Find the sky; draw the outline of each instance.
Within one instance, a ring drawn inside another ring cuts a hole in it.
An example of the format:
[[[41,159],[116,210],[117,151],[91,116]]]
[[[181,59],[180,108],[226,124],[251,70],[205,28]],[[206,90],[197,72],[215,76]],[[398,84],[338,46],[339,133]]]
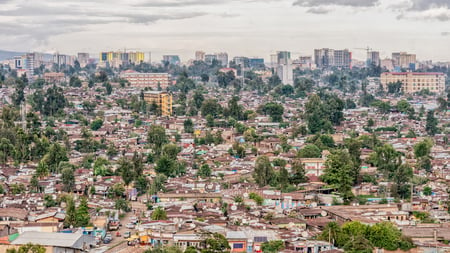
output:
[[[126,0],[0,0],[0,49],[14,51],[35,51],[51,53],[57,52],[74,55],[78,52],[88,52],[97,58],[100,51],[122,50],[152,52],[152,61],[160,61],[162,54],[178,54],[184,62],[194,57],[195,51],[200,50],[208,53],[228,52],[230,58],[236,56],[263,57],[270,60],[270,55],[278,51],[291,51],[294,58],[300,55],[305,56],[312,55],[315,48],[349,49],[353,52],[354,58],[365,59],[365,48],[369,47],[381,53],[382,58],[389,57],[393,51],[404,51],[417,54],[418,60],[450,61],[450,0]]]

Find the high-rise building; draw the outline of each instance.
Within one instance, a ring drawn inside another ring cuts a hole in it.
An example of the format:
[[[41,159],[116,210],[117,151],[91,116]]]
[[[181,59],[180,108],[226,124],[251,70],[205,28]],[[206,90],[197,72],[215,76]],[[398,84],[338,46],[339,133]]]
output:
[[[196,51],[195,54],[195,60],[198,61],[205,61],[205,52],[201,51]]]
[[[25,74],[27,77],[29,81],[33,81],[34,77],[34,68],[38,67],[39,60],[40,54],[34,53],[27,53],[27,54],[20,56],[18,56],[14,57],[14,64],[12,68],[13,69],[17,70],[19,75]]]
[[[249,58],[249,64],[250,68],[257,69],[264,69],[265,67],[265,65],[264,58]]]
[[[380,79],[384,89],[387,90],[389,83],[394,83],[400,81],[402,84],[401,88],[404,93],[411,93],[418,92],[422,90],[427,89],[432,92],[439,93],[443,93],[445,90],[445,84],[446,80],[445,78],[445,74],[441,73],[427,72],[386,72],[381,74]]]
[[[81,68],[87,67],[85,66],[88,64],[89,60],[89,53],[78,53],[77,58],[77,59],[79,63]]]
[[[159,91],[146,91],[148,92],[144,92],[144,100],[149,104],[156,104],[162,116],[168,116],[172,115],[173,110],[172,107],[172,101],[173,99],[171,94],[167,92]]]
[[[114,67],[119,67],[120,65],[133,64],[139,64],[143,62],[144,62],[145,56],[144,52],[119,52],[121,51],[114,52],[110,51],[112,52],[101,52],[100,55],[100,63],[105,64],[107,63]]]
[[[181,62],[180,57],[177,55],[163,55],[163,59],[162,62],[163,64],[168,63],[172,65],[179,65]]]
[[[334,67],[343,68],[351,68],[352,58],[352,53],[347,49],[343,49],[345,50],[335,50],[334,53]]]
[[[33,53],[27,53],[25,56],[25,60],[24,69],[26,70],[27,78],[30,80],[28,81],[33,81],[34,77],[35,60],[35,54]]]
[[[207,64],[211,64],[215,61],[217,60],[217,55],[215,54],[206,54],[205,57],[205,61]]]
[[[217,59],[222,66],[223,67],[228,67],[228,54],[224,52],[222,52],[217,54]]]
[[[281,80],[283,84],[288,85],[293,85],[294,81],[293,80],[293,71],[292,66],[289,62],[288,64],[279,64],[276,72],[278,76]]]
[[[284,64],[284,65],[292,63],[291,62],[291,53],[287,51],[278,51],[276,55],[277,55],[277,64]]]
[[[334,49],[324,48],[322,49],[315,49],[314,54],[314,59],[317,66],[317,67],[322,68],[333,67],[334,65]]]
[[[380,53],[377,51],[371,51],[367,52],[367,62],[366,62],[368,67],[373,65],[378,66],[381,64]]]
[[[171,85],[170,79],[170,75],[167,73],[142,73],[131,70],[128,70],[121,73],[120,77],[127,80],[130,84],[131,87],[146,88],[151,88],[152,90],[156,90],[160,89],[165,90]]]
[[[326,48],[322,48],[324,49],[315,49],[314,54],[315,62],[317,66],[317,67],[322,68],[334,67],[343,68],[351,68],[352,58],[352,53],[347,49],[341,50],[337,50]]]
[[[394,66],[395,67],[409,69],[415,69],[416,59],[416,55],[414,54],[409,54],[406,52],[396,52],[392,53],[392,58]]]

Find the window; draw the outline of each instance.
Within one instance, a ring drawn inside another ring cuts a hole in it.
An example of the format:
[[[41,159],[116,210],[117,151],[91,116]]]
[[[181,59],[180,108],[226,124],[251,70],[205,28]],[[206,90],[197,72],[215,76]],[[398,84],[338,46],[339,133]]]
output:
[[[244,247],[243,243],[234,243],[233,245],[233,249],[243,249]]]

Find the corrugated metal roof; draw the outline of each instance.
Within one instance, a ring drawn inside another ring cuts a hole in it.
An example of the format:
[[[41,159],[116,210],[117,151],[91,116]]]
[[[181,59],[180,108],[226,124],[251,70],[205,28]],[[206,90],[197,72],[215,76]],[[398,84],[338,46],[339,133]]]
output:
[[[37,244],[45,246],[53,246],[66,248],[83,249],[83,247],[89,247],[90,244],[95,244],[94,238],[89,236],[77,233],[56,233],[34,232],[25,232],[17,237],[11,244],[16,245],[23,245],[29,243]]]

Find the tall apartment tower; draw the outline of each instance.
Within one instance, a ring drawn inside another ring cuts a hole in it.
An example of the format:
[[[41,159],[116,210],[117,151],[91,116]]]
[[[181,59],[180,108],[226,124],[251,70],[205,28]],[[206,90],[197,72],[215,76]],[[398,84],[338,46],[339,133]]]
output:
[[[226,52],[222,52],[217,54],[217,59],[220,63],[222,66],[223,67],[228,67],[228,54]]]
[[[317,67],[321,68],[325,68],[334,66],[334,49],[324,48],[322,49],[315,49],[314,52],[314,59],[317,66]]]
[[[334,53],[334,67],[343,68],[351,68],[352,57],[352,53],[347,49],[343,49],[345,50],[335,50]]]
[[[368,67],[372,65],[379,66],[381,64],[380,53],[377,51],[369,51],[367,54],[367,61],[366,63]]]
[[[404,68],[411,69],[409,68],[414,68],[416,63],[416,55],[414,54],[409,54],[406,52],[396,52],[392,53],[392,58],[394,66],[395,67]]]
[[[276,73],[281,80],[283,84],[286,84],[293,85],[293,70],[292,66],[291,53],[287,51],[278,51],[276,54]]]
[[[291,53],[287,51],[280,51],[276,53],[277,57],[277,63],[278,65],[282,64],[287,65],[287,64],[291,64]]]

